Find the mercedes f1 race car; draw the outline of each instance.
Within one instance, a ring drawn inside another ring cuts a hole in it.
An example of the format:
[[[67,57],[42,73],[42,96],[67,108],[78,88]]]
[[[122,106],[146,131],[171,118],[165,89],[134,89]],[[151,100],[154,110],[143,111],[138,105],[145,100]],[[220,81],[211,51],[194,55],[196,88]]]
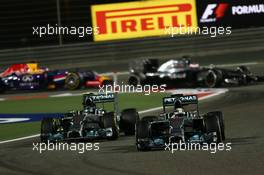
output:
[[[157,59],[136,60],[130,64],[130,76],[128,80],[128,83],[135,86],[139,84],[143,85],[148,84],[165,84],[170,87],[210,87],[208,88],[218,87],[224,85],[246,85],[255,82],[264,81],[264,76],[260,76],[254,75],[250,72],[248,68],[244,66],[239,66],[235,70],[220,68],[214,66],[208,67],[200,67],[199,64],[194,64],[188,59],[184,58],[177,60],[170,60],[160,65]]]
[[[120,113],[118,109],[117,94],[100,94],[96,95],[91,93],[83,95],[83,110],[79,111],[71,112],[66,114],[61,118],[44,118],[41,123],[41,141],[44,142],[51,141],[49,142],[62,141],[80,140],[87,139],[89,140],[94,139],[108,139],[113,140],[118,138],[120,132],[124,132],[125,135],[135,135],[135,124],[139,116],[137,110],[132,108],[126,109],[121,112]],[[112,107],[113,107],[111,111],[106,111],[105,107]],[[98,107],[101,105],[103,107]]]
[[[221,111],[210,112],[203,115],[200,114],[198,108],[198,99],[196,95],[186,95],[178,94],[163,98],[163,112],[158,116],[146,116],[142,118],[136,124],[136,146],[139,151],[143,151],[160,148],[158,149],[164,148],[166,144],[179,143],[179,142],[190,143],[196,143],[200,144],[205,143],[217,143],[222,142],[225,138],[225,131],[223,115]]]
[[[77,89],[83,87],[98,87],[99,85],[108,84],[112,82],[110,78],[106,76],[101,76],[96,73],[92,71],[84,71],[76,70],[72,71],[68,70],[54,70],[52,71],[46,68],[39,68],[37,63],[28,63],[26,64],[15,64],[6,69],[4,72],[0,73],[0,92],[11,90],[39,90],[52,89],[63,88],[71,90]]]

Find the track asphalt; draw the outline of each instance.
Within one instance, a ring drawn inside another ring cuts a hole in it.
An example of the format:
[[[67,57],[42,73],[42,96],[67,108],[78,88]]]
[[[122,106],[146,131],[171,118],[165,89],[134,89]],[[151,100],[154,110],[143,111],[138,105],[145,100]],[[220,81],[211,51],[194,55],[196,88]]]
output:
[[[132,175],[159,175],[182,174],[220,175],[221,174],[259,175],[264,174],[264,131],[263,127],[264,121],[264,84],[241,87],[230,87],[228,93],[200,102],[200,111],[203,113],[210,111],[219,110],[223,111],[224,115],[226,130],[226,142],[231,142],[232,147],[231,151],[219,151],[214,154],[209,151],[177,151],[173,153],[166,151],[137,152],[135,145],[135,138],[132,136],[128,137],[122,136],[118,141],[104,141],[100,142],[100,150],[85,152],[83,155],[73,151],[47,151],[41,154],[32,150],[32,143],[40,140],[35,138],[0,145],[0,174],[3,175],[64,175],[72,174],[76,175],[80,174],[115,175],[123,174]],[[263,64],[259,64],[251,67],[254,72],[260,72],[264,70]],[[148,114],[153,114],[158,112],[151,112]]]

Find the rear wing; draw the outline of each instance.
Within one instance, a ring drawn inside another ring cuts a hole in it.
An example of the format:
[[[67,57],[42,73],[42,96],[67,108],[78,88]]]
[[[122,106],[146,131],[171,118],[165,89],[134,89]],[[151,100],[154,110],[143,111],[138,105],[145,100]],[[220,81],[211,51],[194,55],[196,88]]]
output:
[[[116,94],[115,93],[101,94],[95,94],[92,93],[88,94],[84,94],[83,97],[83,102],[88,98],[92,98],[92,100],[96,103],[102,103],[111,102],[115,102],[116,96]]]
[[[172,95],[169,97],[164,97],[163,100],[163,110],[165,113],[165,108],[168,106],[173,106],[176,104],[174,103],[178,101],[180,102],[182,106],[193,104],[196,104],[197,106],[197,112],[198,110],[198,99],[197,95],[188,95],[178,94],[174,94],[176,95]]]
[[[118,115],[119,111],[118,104],[117,93],[113,93],[101,94],[96,94],[90,93],[88,94],[84,94],[83,97],[83,105],[85,105],[85,100],[86,102],[87,98],[92,98],[93,102],[99,104],[97,103],[102,103],[104,109],[104,103],[113,103],[114,107],[114,110]]]

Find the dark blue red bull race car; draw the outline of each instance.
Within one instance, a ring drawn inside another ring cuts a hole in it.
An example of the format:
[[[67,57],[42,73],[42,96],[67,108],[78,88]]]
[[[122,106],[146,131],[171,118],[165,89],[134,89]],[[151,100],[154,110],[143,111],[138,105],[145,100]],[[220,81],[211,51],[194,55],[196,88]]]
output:
[[[47,68],[39,68],[37,63],[24,63],[22,64],[14,64],[5,70],[4,72],[0,73],[0,92],[11,90],[39,90],[60,89],[64,89],[73,90],[78,89],[82,87],[97,87],[101,86],[105,84],[112,84],[112,79],[107,76],[102,76],[93,71],[84,71],[76,70],[72,71],[68,70],[50,70]]]

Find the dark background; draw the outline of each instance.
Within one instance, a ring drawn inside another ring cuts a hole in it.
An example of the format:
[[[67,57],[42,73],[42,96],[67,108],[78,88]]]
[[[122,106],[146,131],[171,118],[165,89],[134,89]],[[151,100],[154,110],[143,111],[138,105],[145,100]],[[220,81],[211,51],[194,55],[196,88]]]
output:
[[[57,17],[57,7],[56,0],[37,0],[33,1],[29,0],[1,0],[0,11],[0,19],[1,23],[0,34],[0,49],[41,46],[46,45],[59,45],[59,37],[56,35],[45,36],[40,38],[36,35],[32,35],[33,30],[32,27],[52,25],[58,24]],[[94,4],[100,4],[122,2],[137,1],[135,0],[60,0],[61,26],[77,26],[85,27],[92,26],[91,17],[91,13],[90,6]],[[71,43],[92,41],[92,36],[86,36],[82,38],[79,38],[78,35],[63,35],[63,44]]]
[[[46,35],[40,38],[38,35],[32,35],[33,30],[32,27],[43,26],[47,26],[47,24],[54,26],[58,24],[57,17],[57,9],[56,0],[37,0],[33,1],[27,0],[1,0],[0,11],[0,19],[1,23],[0,32],[0,49],[19,48],[29,48],[48,45],[59,45],[59,35]],[[59,0],[61,17],[61,25],[66,26],[85,27],[92,26],[90,6],[94,4],[116,3],[120,2],[139,1],[137,0]],[[254,26],[263,26],[264,15],[245,15],[238,17],[231,16],[231,10],[229,8],[224,18],[215,23],[200,23],[199,26],[232,26],[232,28],[246,28]],[[246,4],[263,3],[263,0],[241,0],[237,1],[211,0],[198,0],[197,3],[198,22],[199,21],[207,5],[207,4],[214,3],[227,2],[230,4]],[[89,42],[93,41],[93,37],[90,35],[86,35],[82,38],[77,35],[62,35],[62,44]]]

